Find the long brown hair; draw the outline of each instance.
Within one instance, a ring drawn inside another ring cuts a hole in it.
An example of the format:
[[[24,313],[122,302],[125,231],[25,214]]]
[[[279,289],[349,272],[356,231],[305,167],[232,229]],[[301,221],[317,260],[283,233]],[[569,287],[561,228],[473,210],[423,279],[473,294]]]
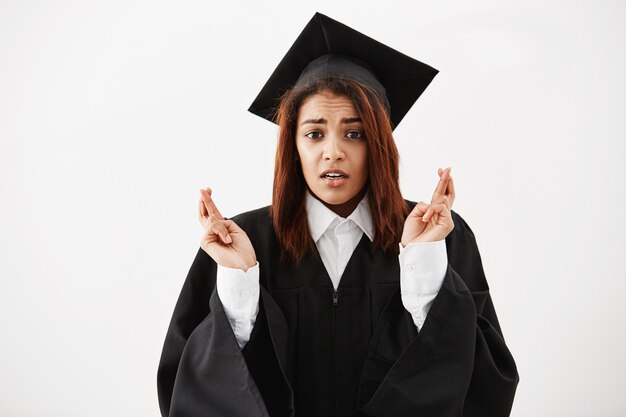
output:
[[[369,175],[368,180],[368,198],[375,228],[373,247],[397,253],[405,219],[409,211],[409,207],[402,197],[399,187],[399,154],[392,135],[392,128],[388,112],[383,100],[374,89],[355,81],[336,76],[319,79],[315,82],[290,89],[282,96],[276,114],[276,118],[279,128],[273,187],[273,197],[270,212],[277,237],[283,250],[283,260],[290,258],[298,264],[308,250],[314,250],[315,246],[309,231],[305,203],[307,185],[302,172],[295,141],[299,108],[306,98],[324,90],[350,98],[354,104],[362,121],[367,145]]]

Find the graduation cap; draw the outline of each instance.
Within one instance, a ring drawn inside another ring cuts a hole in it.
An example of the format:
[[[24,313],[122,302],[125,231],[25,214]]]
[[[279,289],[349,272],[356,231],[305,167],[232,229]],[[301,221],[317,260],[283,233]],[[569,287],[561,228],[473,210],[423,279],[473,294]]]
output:
[[[337,75],[358,81],[374,88],[382,97],[386,98],[392,124],[395,128],[439,71],[397,51],[351,28],[320,13],[316,13],[306,26],[272,74],[248,110],[253,113],[274,123],[275,114],[281,95],[291,87],[298,86],[331,75]]]

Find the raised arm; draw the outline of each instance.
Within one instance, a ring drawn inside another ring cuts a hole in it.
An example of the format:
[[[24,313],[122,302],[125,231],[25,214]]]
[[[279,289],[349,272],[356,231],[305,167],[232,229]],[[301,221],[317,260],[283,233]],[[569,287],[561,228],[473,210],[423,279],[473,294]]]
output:
[[[448,262],[446,253],[445,238],[454,227],[450,214],[450,210],[455,198],[454,184],[450,175],[451,168],[443,169],[439,168],[438,173],[440,177],[429,206],[421,202],[406,219],[399,259],[401,275],[400,280],[402,301],[406,310],[410,312],[417,330],[421,329],[432,304],[441,287],[446,271]],[[425,216],[430,210],[432,214],[430,220]],[[434,212],[434,208],[438,208],[442,215]]]
[[[204,229],[201,246],[185,281],[172,316],[164,344],[157,376],[159,403],[162,417],[193,417],[207,415],[243,415],[268,416],[266,407],[246,364],[244,355],[233,332],[227,312],[216,291],[218,263],[231,268],[249,269],[256,261],[255,252],[246,233],[233,220],[224,220],[212,200],[210,190],[203,190],[199,204],[199,217]],[[273,358],[273,350],[264,356]]]
[[[475,238],[471,229],[458,213],[449,210],[447,204],[452,204],[444,193],[437,204],[418,203],[407,221],[403,243],[429,233],[432,239],[440,238],[445,229],[447,214],[454,223],[453,229],[445,238],[448,265],[440,288],[433,300],[419,335],[413,326],[406,326],[411,317],[400,303],[401,295],[396,293],[388,305],[373,335],[373,347],[365,365],[358,398],[359,407],[368,416],[389,417],[411,415],[424,415],[476,417],[504,417],[509,415],[519,379],[515,362],[504,340],[492,302]]]

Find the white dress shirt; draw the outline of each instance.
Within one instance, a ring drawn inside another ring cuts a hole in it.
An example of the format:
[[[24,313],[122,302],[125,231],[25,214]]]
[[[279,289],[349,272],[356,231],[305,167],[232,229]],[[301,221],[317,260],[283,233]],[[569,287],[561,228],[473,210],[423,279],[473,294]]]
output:
[[[348,262],[364,233],[372,242],[375,232],[367,195],[361,201],[355,210],[345,219],[336,214],[307,191],[306,202],[309,230],[333,285],[337,289],[342,275]],[[445,238],[439,241],[412,243],[403,248],[400,243],[400,281],[401,297],[404,307],[409,311],[419,332],[426,318],[428,311],[442,284],[448,265]],[[258,313],[259,303],[259,262],[246,272],[218,265],[216,283],[218,294],[240,347],[244,346],[248,341]]]
[[[306,206],[309,230],[318,250],[321,258],[335,289],[337,289],[342,275],[348,262],[362,237],[364,232],[371,242],[374,237],[374,227],[367,196],[363,198],[353,212],[345,219],[336,214],[307,191],[306,200]]]

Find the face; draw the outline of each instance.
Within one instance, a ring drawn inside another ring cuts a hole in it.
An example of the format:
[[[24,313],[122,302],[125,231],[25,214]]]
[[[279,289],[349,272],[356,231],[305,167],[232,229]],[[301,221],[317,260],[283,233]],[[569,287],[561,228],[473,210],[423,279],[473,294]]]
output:
[[[322,91],[306,99],[300,107],[297,120],[296,145],[304,177],[311,192],[328,207],[342,217],[347,217],[356,207],[364,194],[368,178],[367,145],[362,123],[355,106],[349,97],[336,95],[328,91]]]

